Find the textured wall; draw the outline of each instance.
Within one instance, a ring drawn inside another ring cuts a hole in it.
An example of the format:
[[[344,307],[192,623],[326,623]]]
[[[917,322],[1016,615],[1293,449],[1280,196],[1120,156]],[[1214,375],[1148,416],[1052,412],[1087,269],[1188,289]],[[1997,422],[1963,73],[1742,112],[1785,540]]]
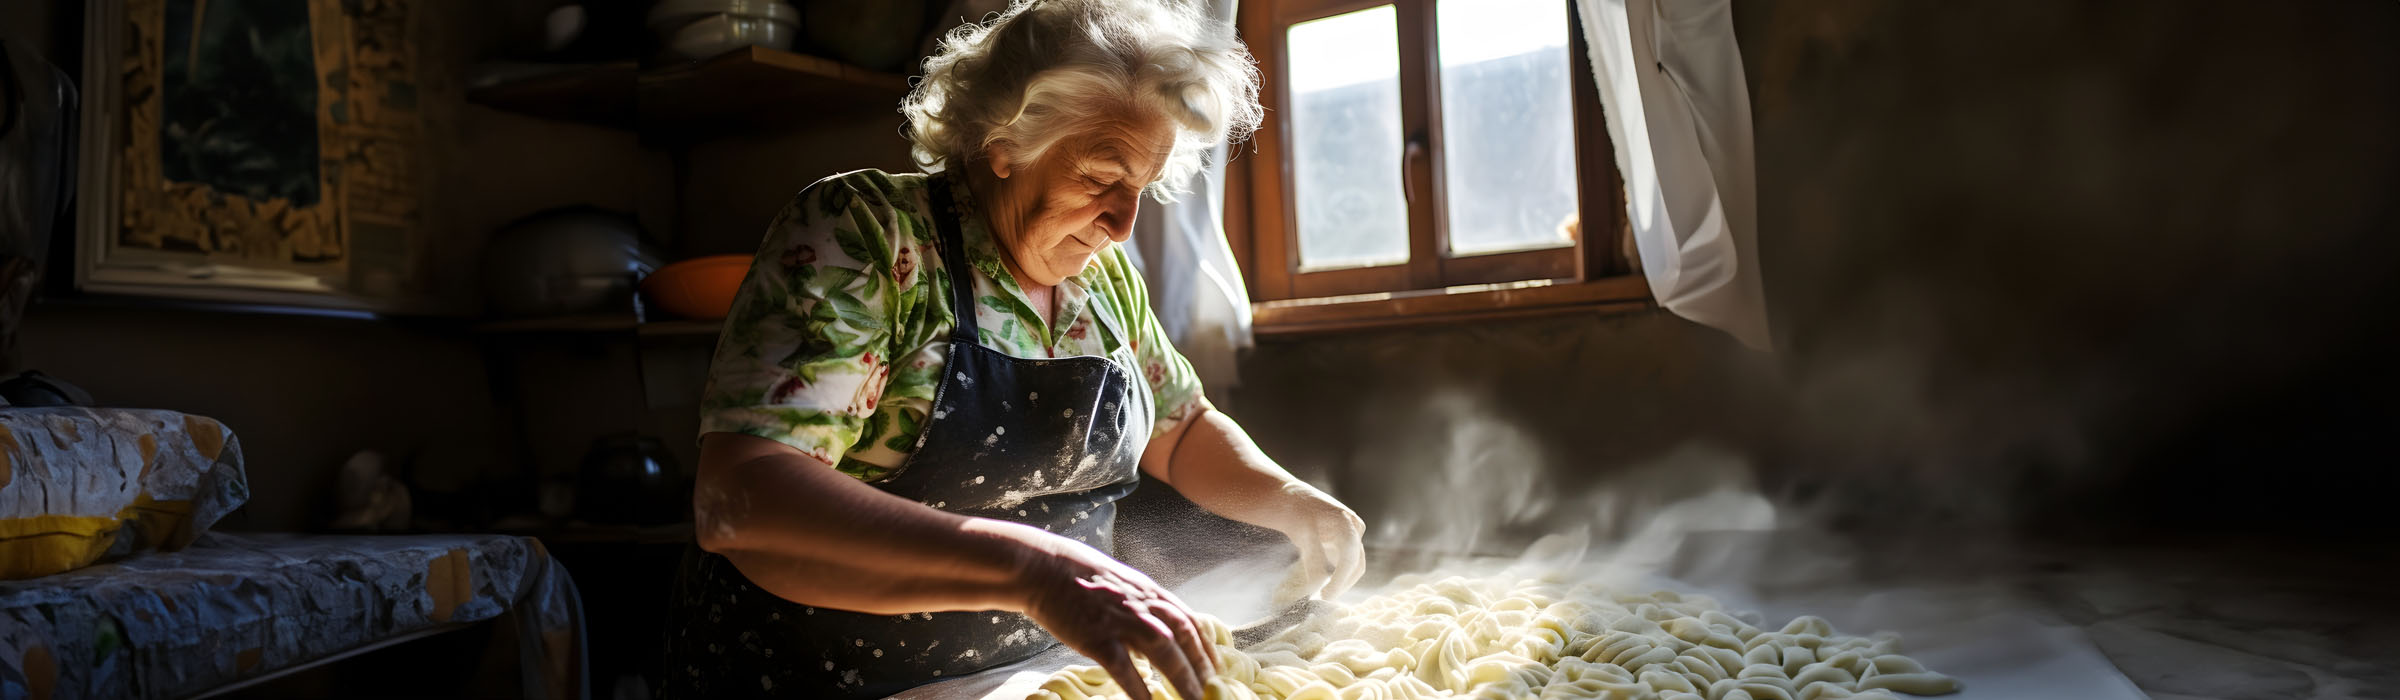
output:
[[[1729,449],[1757,441],[1761,387],[1772,386],[1768,359],[1742,349],[1731,338],[1660,311],[1611,316],[1579,315],[1263,341],[1243,364],[1242,382],[1229,409],[1268,453],[1297,474],[1326,487],[1362,513],[1380,543],[1455,550],[1500,549],[1564,523],[1605,520],[1610,487],[1661,469],[1714,474],[1746,462]],[[1643,500],[1689,495],[1717,484],[1647,482]]]
[[[93,306],[37,305],[27,319],[23,349],[29,365],[82,386],[103,406],[170,409],[217,418],[240,437],[252,491],[250,503],[219,526],[236,530],[305,530],[330,517],[334,468],[358,449],[419,450],[452,466],[478,468],[496,465],[494,419],[481,358],[464,340],[366,321]]]
[[[2400,14],[2393,3],[2307,2],[2269,6],[2224,2],[1778,2],[1737,2],[1738,28],[1755,97],[1762,241],[1770,306],[1786,335],[1795,411],[1784,455],[1815,470],[1875,482],[1896,474],[1928,489],[1892,495],[1962,510],[2117,514],[2256,528],[2258,508],[2307,520],[2366,520],[2353,506],[2395,485],[2388,470],[2368,467],[2400,422],[2390,400],[2400,218],[2391,196],[2400,182],[2400,55],[2389,48]]]
[[[377,447],[426,454],[459,486],[476,471],[552,473],[572,469],[592,437],[633,427],[662,437],[690,464],[697,391],[707,363],[706,339],[647,340],[641,372],[629,339],[592,336],[512,336],[492,339],[416,326],[162,309],[38,305],[27,323],[27,365],[88,386],[111,404],[173,408],[216,415],[243,434],[257,491],[247,517],[227,525],[255,529],[307,529],[322,520],[333,467],[356,448]],[[472,63],[514,39],[490,15],[446,2],[423,6],[445,30],[431,33],[425,63],[448,80],[429,92],[426,164],[436,172],[435,205],[427,207],[422,276],[440,304],[470,314],[479,305],[477,262],[490,233],[518,217],[552,207],[587,205],[632,212],[671,256],[751,252],[770,217],[800,188],[821,177],[862,167],[911,170],[895,113],[848,115],[832,120],[797,113],[787,131],[705,143],[692,150],[681,182],[671,151],[644,146],[631,132],[527,117],[467,104],[460,83]],[[80,43],[80,4],[57,0],[4,4],[9,36],[50,25],[61,29],[34,37],[71,67]],[[513,417],[523,421],[527,450],[519,452],[509,429],[494,422]],[[517,381],[494,384],[490,369]]]
[[[25,363],[91,389],[106,405],[170,408],[219,417],[243,437],[255,494],[249,507],[224,525],[236,529],[303,531],[328,518],[333,469],[351,452],[371,447],[422,455],[433,483],[463,488],[477,471],[509,472],[518,465],[494,397],[478,339],[463,333],[408,324],[154,308],[37,302],[25,325]],[[426,210],[424,278],[441,302],[461,311],[476,308],[476,259],[491,230],[527,213],[554,206],[588,204],[635,212],[654,232],[673,226],[672,183],[665,155],[646,150],[627,132],[540,120],[467,105],[456,83],[474,57],[487,50],[498,31],[459,4],[428,3],[442,27],[425,47],[427,67],[452,79],[431,92],[425,162],[436,171],[436,204]],[[529,389],[576,411],[572,416],[537,405],[532,422],[548,430],[535,435],[538,446],[560,454],[549,462],[571,463],[589,437],[641,419],[637,387],[620,349],[578,348],[546,366],[595,369],[596,376],[626,376],[622,382],[560,381]],[[80,3],[44,0],[6,4],[8,30],[66,16],[74,24],[50,35],[54,62],[73,66],[80,50]],[[54,266],[51,277],[70,277],[73,270]]]
[[[1707,475],[1751,465],[1771,492],[1830,497],[1863,523],[1917,517],[1931,524],[2027,523],[2044,519],[2253,528],[2272,522],[2365,522],[2391,487],[2387,442],[2400,422],[2389,396],[2400,238],[2391,194],[2400,188],[2400,58],[2385,41],[2400,29],[2400,6],[2332,1],[2274,6],[2176,2],[1739,2],[1734,10],[1754,96],[1763,273],[1784,352],[1769,361],[1723,347],[1722,339],[1666,316],[1502,322],[1262,343],[1249,359],[1234,410],[1275,456],[1332,484],[1373,519],[1462,492],[1485,501],[1475,533],[1511,519],[1567,518],[1563,502],[1607,522],[1601,491],[1670,493],[1695,487],[1656,474]]]

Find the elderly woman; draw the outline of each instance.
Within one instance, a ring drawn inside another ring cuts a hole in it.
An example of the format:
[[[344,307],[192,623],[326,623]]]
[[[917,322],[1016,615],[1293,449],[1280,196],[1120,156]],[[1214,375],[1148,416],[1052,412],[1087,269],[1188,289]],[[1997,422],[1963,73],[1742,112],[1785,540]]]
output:
[[[670,622],[668,696],[872,697],[1014,661],[1062,642],[1105,666],[1129,692],[1142,696],[1132,656],[1139,655],[1187,697],[1197,697],[1216,660],[1189,608],[1145,575],[1112,558],[1113,505],[1147,473],[1215,513],[1287,534],[1319,593],[1336,595],[1360,576],[1362,521],[1334,498],[1288,475],[1204,399],[1191,368],[1165,338],[1123,249],[1143,195],[1171,196],[1214,142],[1244,136],[1260,120],[1255,71],[1230,27],[1171,0],[1022,0],[986,24],[965,26],[948,37],[903,108],[916,155],[934,174],[848,173],[817,182],[799,194],[771,224],[720,341],[705,402],[696,507],[699,547],[683,569]]]

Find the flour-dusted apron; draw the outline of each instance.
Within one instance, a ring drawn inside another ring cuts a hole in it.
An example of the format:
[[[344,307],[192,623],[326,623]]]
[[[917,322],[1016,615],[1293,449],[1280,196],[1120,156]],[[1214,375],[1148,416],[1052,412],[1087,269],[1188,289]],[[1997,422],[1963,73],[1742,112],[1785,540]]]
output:
[[[1111,357],[1015,358],[979,344],[971,272],[946,175],[929,177],[955,325],[929,422],[912,454],[897,472],[870,484],[899,496],[953,513],[1031,524],[1113,553],[1114,503],[1138,485],[1138,461],[1146,443],[1155,408],[1121,325],[1100,305],[1090,307],[1118,349]],[[670,612],[663,696],[671,698],[776,697],[883,697],[915,686],[1026,658],[1057,643],[1025,615],[992,611],[876,615],[798,605],[757,588],[725,558],[693,549],[687,553]]]

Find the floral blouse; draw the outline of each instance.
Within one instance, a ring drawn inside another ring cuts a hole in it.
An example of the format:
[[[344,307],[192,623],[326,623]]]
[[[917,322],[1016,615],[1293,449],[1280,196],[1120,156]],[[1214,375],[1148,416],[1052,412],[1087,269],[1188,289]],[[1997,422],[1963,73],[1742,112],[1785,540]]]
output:
[[[933,176],[862,170],[823,179],[800,192],[773,220],[725,322],[701,403],[701,432],[734,432],[779,440],[863,480],[880,479],[902,464],[916,444],[941,377],[954,316],[949,305],[951,283],[940,253],[927,183]],[[1153,435],[1178,423],[1200,406],[1201,386],[1189,363],[1169,343],[1149,306],[1143,282],[1119,246],[1108,247],[1080,273],[1055,287],[1056,317],[1046,325],[1002,263],[1000,250],[964,183],[954,187],[982,344],[1011,356],[1033,358],[1104,356],[1129,343],[1157,403]],[[1118,338],[1095,318],[1107,312],[1130,338]]]

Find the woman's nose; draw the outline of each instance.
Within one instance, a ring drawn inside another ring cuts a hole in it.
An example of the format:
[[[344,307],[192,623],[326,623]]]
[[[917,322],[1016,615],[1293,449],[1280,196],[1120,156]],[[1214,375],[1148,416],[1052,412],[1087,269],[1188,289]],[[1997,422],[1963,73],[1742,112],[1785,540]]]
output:
[[[1114,241],[1121,243],[1130,238],[1141,198],[1140,191],[1117,186],[1109,190],[1104,201],[1107,213],[1105,227]]]

